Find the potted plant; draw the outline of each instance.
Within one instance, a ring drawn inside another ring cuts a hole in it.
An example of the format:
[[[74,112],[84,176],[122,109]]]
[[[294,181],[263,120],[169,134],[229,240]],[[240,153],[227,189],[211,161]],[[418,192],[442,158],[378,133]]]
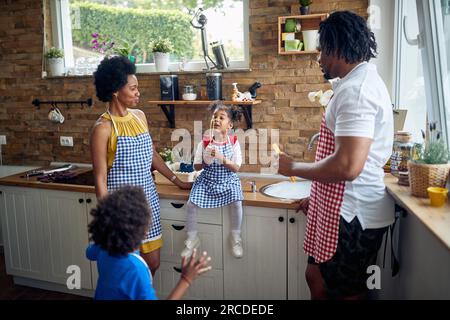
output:
[[[411,160],[408,161],[408,167],[411,190],[412,195],[420,197],[427,197],[427,187],[444,187],[449,177],[450,166],[449,162],[450,158],[450,154],[444,141],[441,137],[441,133],[436,128],[436,123],[430,123],[426,135],[422,130],[422,134],[424,138],[424,143],[420,144],[417,143],[413,146],[412,151]]]
[[[150,44],[150,48],[154,55],[154,58],[156,66],[156,71],[159,72],[168,72],[169,70],[169,55],[173,50],[170,40],[166,39],[158,38],[158,39],[154,41]]]
[[[312,0],[299,0],[300,7],[300,11],[301,15],[305,15],[309,14],[309,7],[312,3]]]
[[[63,61],[64,54],[63,50],[53,47],[52,47],[45,53],[45,57],[47,60],[48,71],[50,76],[59,76],[64,75],[64,59]]]
[[[132,46],[127,41],[121,40],[113,41],[109,36],[96,33],[91,34],[92,38],[93,38],[91,42],[93,50],[98,52],[107,56],[112,55],[117,55],[127,57],[130,61],[134,63],[136,59],[134,55],[132,55],[133,50],[137,43],[136,41]]]

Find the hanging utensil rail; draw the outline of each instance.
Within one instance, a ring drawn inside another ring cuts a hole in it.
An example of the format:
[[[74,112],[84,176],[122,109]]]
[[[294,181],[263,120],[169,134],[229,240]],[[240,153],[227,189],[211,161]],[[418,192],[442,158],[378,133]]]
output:
[[[45,104],[49,104],[53,106],[58,107],[58,104],[65,104],[68,108],[69,104],[80,104],[82,108],[85,104],[89,107],[92,107],[93,103],[93,102],[92,98],[88,98],[87,100],[78,100],[72,101],[68,100],[60,101],[42,101],[38,99],[34,99],[32,102],[33,105],[37,107],[37,109],[40,109],[40,105]]]

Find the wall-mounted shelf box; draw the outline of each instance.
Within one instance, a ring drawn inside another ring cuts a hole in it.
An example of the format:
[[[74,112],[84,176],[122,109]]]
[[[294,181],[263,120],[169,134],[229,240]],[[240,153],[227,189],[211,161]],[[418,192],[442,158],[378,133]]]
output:
[[[300,15],[286,16],[282,16],[278,17],[278,53],[281,55],[287,55],[310,54],[317,54],[318,52],[317,50],[309,51],[285,51],[285,45],[282,39],[282,33],[284,33],[286,20],[289,19],[294,19],[299,21],[301,26],[301,31],[295,33],[295,38],[301,41],[303,41],[302,31],[311,30],[318,30],[320,22],[324,20],[328,17],[328,13],[319,13],[321,14]]]
[[[169,122],[171,128],[175,128],[175,106],[202,106],[210,104],[215,101],[207,100],[192,100],[194,101],[177,100],[167,101],[159,100],[146,101],[151,104],[155,104],[161,107],[161,108]],[[252,109],[253,105],[261,104],[261,100],[247,101],[238,101],[222,100],[222,103],[226,105],[237,105],[241,107],[247,124],[247,129],[252,128]]]

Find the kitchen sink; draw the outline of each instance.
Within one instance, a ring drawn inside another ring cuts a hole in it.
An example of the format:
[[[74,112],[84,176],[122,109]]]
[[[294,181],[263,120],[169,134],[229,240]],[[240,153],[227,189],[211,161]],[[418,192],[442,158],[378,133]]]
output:
[[[277,198],[283,200],[288,200],[293,201],[303,199],[309,197],[310,193],[311,185],[312,181],[308,180],[299,180],[295,182],[288,181],[284,181],[267,185],[261,188],[260,191],[263,194],[270,197]]]

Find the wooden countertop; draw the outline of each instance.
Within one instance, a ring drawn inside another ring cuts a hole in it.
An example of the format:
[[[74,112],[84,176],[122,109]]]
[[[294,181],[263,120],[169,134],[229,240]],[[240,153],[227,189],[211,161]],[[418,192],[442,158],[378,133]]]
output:
[[[286,201],[266,196],[258,192],[252,194],[250,185],[248,182],[252,180],[256,182],[257,190],[268,184],[281,181],[274,179],[258,179],[242,178],[241,181],[244,194],[244,205],[262,207],[285,209],[295,209],[295,204],[291,201]],[[47,183],[38,181],[36,176],[27,178],[25,178],[23,173],[18,174],[6,177],[0,179],[0,185],[11,186],[35,188],[88,193],[95,193],[95,186],[79,185],[56,183]],[[187,200],[189,195],[189,191],[180,189],[174,185],[156,185],[158,193],[160,198],[165,199]],[[92,169],[86,168],[77,168],[76,170],[81,173],[89,171]]]
[[[421,198],[412,196],[409,187],[398,185],[397,178],[388,173],[385,178],[385,183],[389,194],[394,198],[396,202],[407,210],[411,214],[415,215],[450,251],[450,205],[448,201],[443,207],[438,208],[430,206],[430,200],[427,198]]]
[[[395,200],[398,204],[402,206],[410,213],[414,215],[450,250],[450,204],[447,202],[442,208],[437,208],[430,206],[428,198],[421,198],[415,197],[410,194],[410,188],[396,184],[398,179],[388,173],[385,177],[385,181],[388,192]],[[257,186],[257,190],[268,184],[281,181],[274,179],[263,179],[241,178],[242,186],[244,194],[244,205],[282,209],[295,209],[296,205],[291,201],[284,201],[274,198],[266,196],[258,192],[252,194],[249,181],[255,181]],[[0,185],[24,187],[47,189],[66,191],[90,193],[95,193],[95,186],[65,184],[57,183],[46,183],[38,181],[36,177],[25,178],[23,173],[1,178],[0,179]],[[160,198],[165,199],[187,200],[189,195],[189,191],[180,189],[173,185],[157,185],[158,194]],[[86,172],[92,170],[87,168],[77,168],[80,173]]]

